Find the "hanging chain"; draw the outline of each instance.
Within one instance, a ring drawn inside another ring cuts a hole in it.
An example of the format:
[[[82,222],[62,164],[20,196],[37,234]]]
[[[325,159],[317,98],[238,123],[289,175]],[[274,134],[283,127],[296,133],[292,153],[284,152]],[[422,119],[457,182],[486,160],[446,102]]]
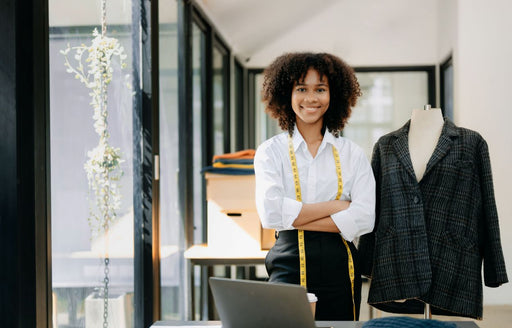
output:
[[[104,275],[105,273],[104,279],[103,298],[104,298],[103,327],[106,328],[108,327],[108,307],[109,287],[109,259],[108,257],[104,259]]]
[[[102,13],[101,28],[101,32],[102,36],[106,36],[106,0],[102,0],[101,9]]]
[[[109,258],[107,254],[104,260],[104,278],[103,283],[104,281],[103,294],[104,308],[103,315],[103,328],[108,328],[108,308],[109,286]],[[102,15],[101,20],[101,33],[104,38],[106,35],[106,0],[102,0],[101,5],[101,11]],[[108,234],[106,234],[104,238],[108,238]],[[106,92],[106,89],[101,91]],[[106,111],[106,108],[103,109]]]

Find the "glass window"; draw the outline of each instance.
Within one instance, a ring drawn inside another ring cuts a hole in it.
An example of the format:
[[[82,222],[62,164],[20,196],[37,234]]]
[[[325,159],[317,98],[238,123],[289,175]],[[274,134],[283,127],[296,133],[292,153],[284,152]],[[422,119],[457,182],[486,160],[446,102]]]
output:
[[[234,83],[233,87],[234,99],[234,105],[231,112],[231,124],[232,128],[231,137],[231,151],[233,152],[239,150],[241,150],[245,147],[244,142],[244,128],[245,124],[244,119],[244,70],[242,66],[239,62],[235,60],[234,71]]]
[[[399,128],[409,120],[413,108],[421,108],[428,103],[428,72],[412,71],[408,72],[355,72],[363,94],[358,100],[357,105],[353,108],[351,117],[342,134],[364,148],[368,157],[371,158],[371,153],[374,145],[380,136]]]
[[[454,74],[452,57],[451,56],[448,60],[441,65],[441,77],[440,81],[441,89],[441,108],[443,111],[444,116],[445,116],[452,120],[454,119],[453,114],[453,100],[454,96],[453,83]]]
[[[160,239],[161,247],[160,251],[161,259],[160,267],[161,285],[161,310],[162,320],[175,320],[184,319],[186,286],[183,273],[185,266],[183,258],[180,254],[184,251],[185,236],[179,213],[178,186],[179,142],[178,131],[178,49],[177,26],[177,3],[173,0],[166,0],[159,3],[159,61],[160,128]]]
[[[114,0],[109,2],[109,11],[106,16],[107,27],[104,35],[100,27],[102,15],[95,1],[68,2],[64,1],[50,1],[49,8],[50,36],[49,40],[50,58],[50,134],[51,152],[52,282],[54,318],[57,327],[79,327],[102,326],[106,314],[108,327],[131,327],[133,323],[133,292],[134,288],[133,247],[133,220],[132,91],[130,87],[132,67],[131,50],[131,0]],[[94,74],[99,65],[91,56],[105,50],[107,60],[102,62],[107,66],[102,79],[94,79]],[[85,168],[89,170],[89,180]],[[104,312],[105,304],[108,311]]]
[[[257,125],[256,130],[256,146],[257,146],[269,138],[284,131],[280,128],[277,120],[273,118],[265,112],[265,106],[260,97],[262,89],[263,81],[263,73],[255,73],[254,76],[254,89],[255,87],[254,96],[254,103],[253,105],[255,109],[255,120]]]
[[[225,141],[225,131],[224,129],[226,122],[224,122],[225,112],[227,109],[227,105],[225,97],[226,73],[227,68],[225,64],[226,62],[226,56],[217,47],[213,47],[213,125],[214,140],[213,147],[213,154],[217,155],[225,153],[224,145]]]
[[[193,178],[194,200],[194,244],[199,244],[204,242],[203,224],[204,208],[205,201],[203,184],[204,180],[201,171],[205,163],[203,156],[203,134],[206,130],[204,128],[206,123],[203,118],[205,113],[203,100],[204,94],[203,85],[204,73],[203,60],[205,44],[205,33],[198,27],[196,23],[192,23],[192,74],[193,102],[192,106],[193,116]]]
[[[204,31],[194,22],[192,24],[192,115],[193,113],[192,121],[193,129],[192,133],[193,143],[193,168],[192,172],[193,176],[193,200],[194,244],[201,244],[206,242],[206,209],[205,182],[201,170],[206,164],[206,148],[205,141],[208,122],[204,119],[206,112],[205,92],[204,88],[205,78],[205,69],[204,65],[205,61],[206,36]],[[201,283],[203,275],[200,270],[200,268],[196,266],[193,273],[194,277],[194,288],[192,292],[202,296],[206,288]],[[201,309],[200,297],[194,296],[195,301],[194,308]],[[193,312],[193,319],[199,320],[201,315],[201,310]]]

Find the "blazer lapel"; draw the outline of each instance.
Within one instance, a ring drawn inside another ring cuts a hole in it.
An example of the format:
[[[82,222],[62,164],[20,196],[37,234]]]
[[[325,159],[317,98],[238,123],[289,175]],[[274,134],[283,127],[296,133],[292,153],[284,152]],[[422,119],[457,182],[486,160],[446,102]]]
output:
[[[402,164],[405,169],[411,177],[413,177],[415,181],[416,179],[410,156],[409,148],[408,143],[408,134],[410,123],[410,119],[404,126],[395,132],[396,139],[393,144],[394,149],[397,157]]]
[[[452,137],[457,136],[457,128],[452,122],[445,118],[445,122],[437,145],[427,165],[424,175],[425,177],[431,169],[443,158],[444,158],[451,148],[453,143]]]

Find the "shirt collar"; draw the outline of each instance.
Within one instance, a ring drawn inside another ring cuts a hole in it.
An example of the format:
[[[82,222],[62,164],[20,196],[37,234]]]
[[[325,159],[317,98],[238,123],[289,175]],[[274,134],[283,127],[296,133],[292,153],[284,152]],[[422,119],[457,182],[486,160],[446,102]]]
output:
[[[335,145],[335,143],[336,139],[332,133],[326,128],[326,130],[324,134],[324,138],[323,141],[327,143],[330,143],[331,145]]]
[[[303,142],[305,145],[305,139],[304,141],[303,137],[295,124],[292,138],[294,151],[296,152],[297,150]]]
[[[294,150],[295,151],[304,143],[305,145],[305,141],[303,138],[296,125],[295,125],[293,133],[292,139]],[[336,139],[332,133],[326,128],[322,142],[322,143],[319,148],[319,151],[325,147],[324,144],[328,143],[332,145],[335,145],[335,141]]]

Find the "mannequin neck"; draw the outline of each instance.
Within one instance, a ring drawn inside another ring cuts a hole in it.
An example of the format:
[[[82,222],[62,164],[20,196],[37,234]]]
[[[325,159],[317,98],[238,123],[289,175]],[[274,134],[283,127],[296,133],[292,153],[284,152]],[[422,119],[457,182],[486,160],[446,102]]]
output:
[[[414,109],[412,113],[408,137],[409,149],[411,160],[417,180],[420,181],[423,177],[428,162],[437,144],[443,128],[444,122],[441,110],[438,108],[434,108],[429,110],[418,109]]]
[[[440,127],[444,124],[444,121],[441,110],[440,108],[433,108],[429,110],[417,109],[413,109],[411,119],[411,123],[410,130],[417,129],[436,129]]]

